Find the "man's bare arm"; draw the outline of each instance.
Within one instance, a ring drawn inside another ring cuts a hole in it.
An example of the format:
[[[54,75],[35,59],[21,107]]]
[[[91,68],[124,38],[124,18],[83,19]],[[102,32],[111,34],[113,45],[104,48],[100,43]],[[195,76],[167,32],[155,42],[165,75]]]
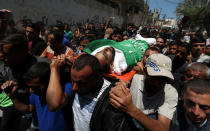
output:
[[[170,119],[160,114],[159,113],[158,120],[157,120],[150,118],[146,115],[140,110],[132,103],[132,98],[128,88],[124,87],[125,86],[122,86],[113,88],[110,92],[110,103],[116,108],[126,113],[132,117],[133,118],[137,120],[142,126],[148,130],[153,131],[168,131],[169,129],[170,123]]]
[[[46,95],[46,97],[48,108],[51,111],[53,111],[61,107],[66,103],[68,99],[68,95],[62,89],[60,79],[60,67],[65,64],[65,55],[60,55],[62,56],[58,56],[52,60],[51,66],[51,70],[50,79]]]

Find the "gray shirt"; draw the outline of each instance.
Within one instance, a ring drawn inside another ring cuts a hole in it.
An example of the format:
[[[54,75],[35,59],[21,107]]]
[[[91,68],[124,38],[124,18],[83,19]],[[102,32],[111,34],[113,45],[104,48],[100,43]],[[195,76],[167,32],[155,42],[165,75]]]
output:
[[[153,96],[148,96],[146,91],[144,89],[145,76],[143,75],[135,74],[132,81],[130,90],[132,97],[133,102],[143,113],[147,115],[156,113],[157,112],[162,115],[166,117],[171,120],[176,109],[177,104],[178,100],[178,95],[177,91],[172,85],[168,84],[165,85],[165,88],[164,88],[158,92]]]

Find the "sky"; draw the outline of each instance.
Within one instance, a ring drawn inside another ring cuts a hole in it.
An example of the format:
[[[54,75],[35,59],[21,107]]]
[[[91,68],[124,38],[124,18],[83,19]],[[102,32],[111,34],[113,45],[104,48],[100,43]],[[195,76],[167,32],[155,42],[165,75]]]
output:
[[[147,0],[149,1],[149,5],[150,11],[151,9],[153,13],[154,9],[155,8],[159,9],[158,10],[161,14],[160,13],[160,18],[162,18],[165,14],[166,16],[166,18],[172,18],[176,19],[176,16],[175,11],[176,7],[178,4],[179,3],[183,1],[184,0]]]

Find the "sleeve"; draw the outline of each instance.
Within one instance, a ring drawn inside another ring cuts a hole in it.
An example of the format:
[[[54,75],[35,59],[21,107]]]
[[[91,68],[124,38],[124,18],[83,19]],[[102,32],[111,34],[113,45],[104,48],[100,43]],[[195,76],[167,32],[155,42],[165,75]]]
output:
[[[160,114],[166,117],[171,120],[172,120],[174,113],[175,112],[178,101],[178,94],[176,89],[172,86],[168,84],[165,87],[165,101],[163,105],[159,108],[159,114]]]
[[[47,57],[47,47],[42,53],[40,56],[41,57]]]
[[[72,49],[70,47],[70,49],[67,54],[69,56],[74,56],[74,53]]]
[[[72,84],[70,83],[65,83],[63,87],[64,93],[65,91],[68,95],[69,97],[71,94],[72,88]]]
[[[142,87],[144,86],[143,83],[144,77],[143,75],[135,74],[132,80],[130,88],[130,91],[132,98],[133,103],[136,107],[140,109],[140,106],[142,102],[142,91],[143,91]]]
[[[29,99],[29,104],[31,105],[35,105],[35,99],[34,94],[30,94]]]

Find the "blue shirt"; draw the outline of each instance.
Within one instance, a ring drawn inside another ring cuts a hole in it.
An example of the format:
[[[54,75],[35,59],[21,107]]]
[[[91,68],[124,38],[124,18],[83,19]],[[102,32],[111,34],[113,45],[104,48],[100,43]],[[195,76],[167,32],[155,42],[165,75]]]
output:
[[[30,97],[30,104],[34,106],[35,106],[38,119],[38,123],[39,125],[40,131],[67,131],[67,126],[63,116],[62,110],[60,109],[57,110],[53,112],[49,111],[46,102],[46,96],[40,96],[33,94],[31,94]],[[68,83],[63,86],[64,90],[69,96],[71,91],[72,85],[70,83]]]

